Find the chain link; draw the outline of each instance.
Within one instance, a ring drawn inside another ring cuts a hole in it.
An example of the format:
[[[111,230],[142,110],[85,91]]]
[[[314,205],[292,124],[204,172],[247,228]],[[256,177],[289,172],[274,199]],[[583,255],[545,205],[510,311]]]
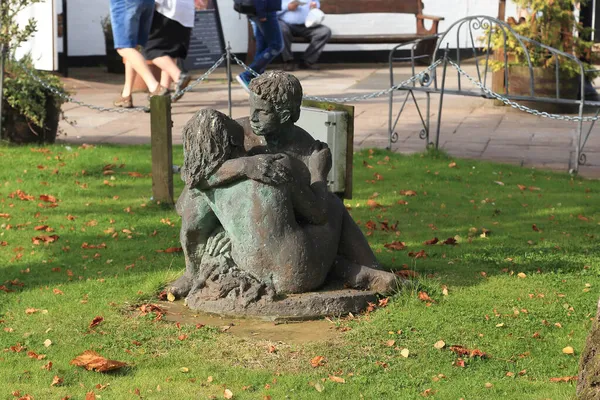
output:
[[[454,67],[460,74],[464,76],[472,83],[483,91],[487,95],[502,102],[507,105],[519,110],[533,115],[556,120],[575,122],[592,122],[597,121],[600,117],[597,116],[593,117],[587,117],[571,116],[549,113],[530,108],[509,99],[499,94],[494,92],[486,87],[479,81],[472,77],[453,61],[448,59],[448,63]]]
[[[242,61],[233,53],[230,53],[236,63],[242,67],[245,71],[251,74],[255,77],[257,77],[261,75],[248,66]]]
[[[438,60],[424,70],[408,79],[401,82],[386,89],[364,95],[342,98],[331,98],[315,96],[304,96],[304,99],[325,102],[347,103],[368,100],[388,94],[394,91],[408,86],[419,80],[425,85],[430,81],[429,73],[437,67],[442,61]]]
[[[227,57],[227,53],[224,53],[204,74],[192,82],[185,88],[171,94],[171,98],[181,97],[182,95],[191,90],[200,83],[205,80],[225,61]]]

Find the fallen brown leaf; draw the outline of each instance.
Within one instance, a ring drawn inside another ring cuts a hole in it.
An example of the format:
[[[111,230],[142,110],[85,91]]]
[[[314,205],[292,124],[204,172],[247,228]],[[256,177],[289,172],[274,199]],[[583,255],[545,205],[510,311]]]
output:
[[[119,369],[127,365],[126,363],[118,361],[106,359],[96,352],[91,350],[85,350],[82,354],[71,360],[70,364],[83,367],[89,370],[94,370],[98,372],[104,372]]]
[[[104,317],[100,316],[96,316],[92,321],[89,326],[89,329],[92,329],[99,325],[104,319]]]
[[[395,250],[403,250],[406,246],[404,242],[396,241],[392,241],[394,242],[384,244],[384,247],[388,249]]]
[[[322,356],[315,356],[310,362],[313,368],[319,367],[324,365],[326,361],[324,357]]]
[[[428,240],[423,243],[425,245],[434,245],[438,243],[439,241],[440,240],[436,237],[435,237],[432,239]]]

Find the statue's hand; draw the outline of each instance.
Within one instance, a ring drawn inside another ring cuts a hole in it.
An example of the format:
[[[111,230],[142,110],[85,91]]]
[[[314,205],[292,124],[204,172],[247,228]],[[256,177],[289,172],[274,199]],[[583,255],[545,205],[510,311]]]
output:
[[[309,170],[313,179],[316,177],[321,180],[325,180],[332,166],[332,159],[331,152],[327,144],[319,141],[315,141],[313,145],[313,151],[309,159]]]
[[[249,159],[246,166],[246,176],[250,179],[274,186],[292,181],[291,170],[281,162],[286,156],[282,154],[277,154],[275,155],[259,155],[251,157]]]
[[[230,259],[231,246],[231,242],[229,237],[224,230],[211,236],[207,241],[205,253],[209,255],[214,257],[222,255]]]

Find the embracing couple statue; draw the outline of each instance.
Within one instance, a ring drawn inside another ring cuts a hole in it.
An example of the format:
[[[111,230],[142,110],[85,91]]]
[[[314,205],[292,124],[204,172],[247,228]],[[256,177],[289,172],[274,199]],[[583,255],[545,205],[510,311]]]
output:
[[[176,297],[187,297],[188,306],[199,308],[207,302],[226,299],[228,311],[234,311],[254,303],[273,302],[290,294],[314,291],[331,282],[338,282],[338,286],[387,293],[396,290],[396,276],[380,269],[366,239],[338,197],[327,191],[327,177],[332,165],[331,154],[327,145],[314,139],[305,131],[294,124],[298,119],[303,95],[300,82],[293,75],[273,70],[251,81],[250,122],[253,133],[264,138],[265,145],[256,145],[249,149],[244,148],[244,128],[237,122],[214,109],[199,110],[183,128],[184,162],[182,173],[185,187],[177,203],[177,211],[182,217],[181,240],[186,262],[186,272],[167,289]]]

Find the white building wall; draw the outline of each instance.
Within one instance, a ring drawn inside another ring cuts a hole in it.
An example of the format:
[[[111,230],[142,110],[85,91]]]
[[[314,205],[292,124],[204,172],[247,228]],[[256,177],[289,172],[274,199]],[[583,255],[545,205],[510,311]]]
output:
[[[100,23],[101,18],[109,14],[109,0],[68,0],[68,26],[69,56],[104,55],[105,51],[104,39]],[[415,15],[366,14],[356,14],[354,15],[327,15],[325,22],[336,34],[401,33],[414,33],[416,28]],[[496,17],[498,10],[498,0],[423,0],[425,14],[445,17],[445,21],[440,22],[440,31],[443,31],[455,21],[466,16],[481,14]],[[247,44],[247,28],[245,16],[240,17],[232,8],[233,0],[217,0],[221,17],[225,40],[231,43],[233,52],[240,53],[246,52]],[[328,45],[325,51],[348,50],[373,50],[390,49],[392,45]],[[508,0],[506,16],[516,15],[516,6]],[[450,42],[451,47],[455,47],[456,43]],[[303,49],[300,45],[297,49]]]

